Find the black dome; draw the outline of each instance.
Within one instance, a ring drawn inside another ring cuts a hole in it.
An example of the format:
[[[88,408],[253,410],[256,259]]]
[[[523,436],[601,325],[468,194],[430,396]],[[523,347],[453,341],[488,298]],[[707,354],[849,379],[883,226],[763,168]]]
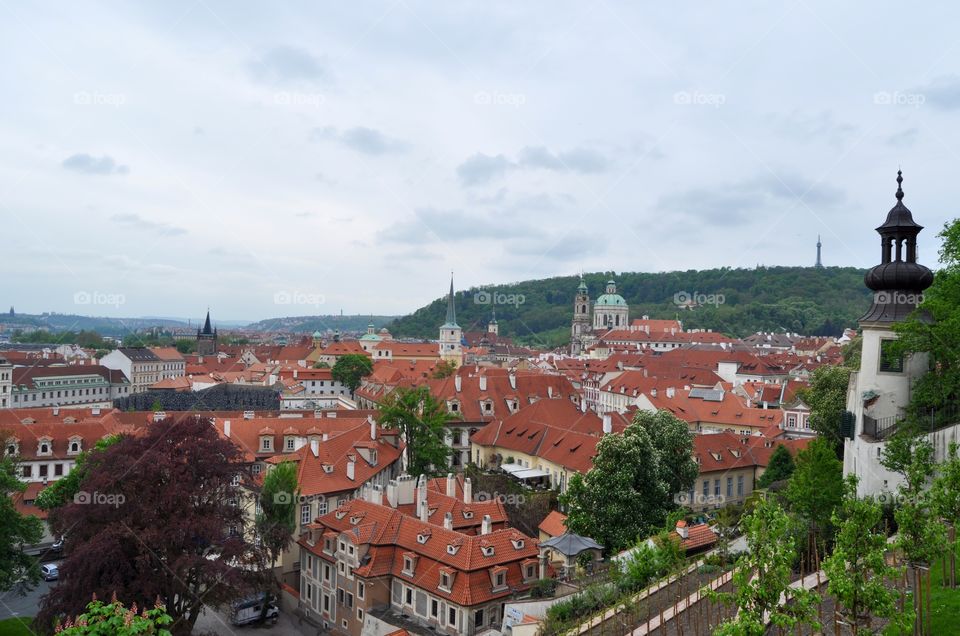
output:
[[[867,272],[864,278],[865,286],[874,291],[896,290],[909,291],[922,291],[928,288],[933,282],[933,273],[926,267],[915,262],[895,261],[878,265]]]

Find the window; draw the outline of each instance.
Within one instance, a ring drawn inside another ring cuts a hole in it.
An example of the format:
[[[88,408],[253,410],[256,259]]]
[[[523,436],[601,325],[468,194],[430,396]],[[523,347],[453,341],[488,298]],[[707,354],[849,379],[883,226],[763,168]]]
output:
[[[364,618],[364,612],[362,608],[358,608],[357,611],[357,617],[358,621],[362,622]]]
[[[503,587],[505,579],[503,572],[499,572],[494,576],[495,583],[495,587]]]
[[[903,371],[903,357],[895,355],[891,350],[894,340],[890,339],[882,339],[880,345],[880,355],[879,372],[885,372],[898,373]]]
[[[351,593],[346,593],[346,604],[348,608],[352,608],[354,605],[354,595]]]
[[[62,476],[63,474],[63,465],[58,463],[54,465],[54,475],[57,476]]]
[[[405,603],[410,606],[414,605],[413,604],[413,590],[410,588],[405,588]]]
[[[444,572],[445,573],[441,573],[439,587],[443,589],[450,590],[450,578],[449,574]]]
[[[739,475],[737,479],[737,495],[742,497],[744,493],[744,475]]]
[[[448,624],[452,626],[456,626],[456,617],[457,615],[455,607],[450,607],[448,614]]]
[[[301,524],[307,524],[311,522],[310,515],[310,503],[306,503],[301,505],[301,518],[300,520]]]
[[[264,451],[268,451],[272,450],[272,438],[266,436],[261,438],[261,449]]]
[[[295,444],[295,439],[292,437],[287,437],[286,442],[286,449],[291,451],[294,450]]]
[[[704,480],[702,484],[702,493],[704,498],[705,498],[709,496],[709,480]]]
[[[719,497],[720,493],[720,479],[715,479],[714,482],[714,495]]]
[[[733,495],[733,477],[727,477],[726,482],[726,496],[730,499]]]
[[[436,599],[431,599],[431,606],[430,615],[435,618],[438,617],[439,604]]]
[[[475,620],[475,627],[483,627],[484,611],[481,609],[477,610],[474,616]]]
[[[317,502],[317,516],[321,516],[327,513],[327,504],[326,500],[322,499]]]
[[[260,474],[261,470],[261,465],[258,463],[256,463],[251,466],[252,473],[256,475],[256,474]]]
[[[358,582],[357,593],[357,598],[361,600],[365,599],[365,584],[362,582]]]

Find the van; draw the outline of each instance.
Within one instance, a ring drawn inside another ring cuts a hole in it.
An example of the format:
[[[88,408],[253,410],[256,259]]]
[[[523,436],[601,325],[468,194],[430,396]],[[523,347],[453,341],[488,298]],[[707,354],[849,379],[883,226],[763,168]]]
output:
[[[40,566],[40,571],[44,581],[54,581],[58,579],[59,574],[58,565],[53,563],[46,563]]]
[[[267,602],[267,607],[265,619],[275,624],[279,616],[279,609],[272,599],[267,599],[266,593],[261,593],[242,599],[232,602],[232,612],[230,618],[233,625],[238,626],[254,623],[260,620],[263,604]]]

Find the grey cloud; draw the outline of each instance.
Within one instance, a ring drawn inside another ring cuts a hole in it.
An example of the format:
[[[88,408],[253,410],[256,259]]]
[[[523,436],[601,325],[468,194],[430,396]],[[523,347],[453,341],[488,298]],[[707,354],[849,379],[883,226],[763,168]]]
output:
[[[317,128],[312,131],[310,137],[311,141],[334,141],[363,154],[375,156],[406,151],[410,146],[405,142],[388,136],[378,130],[360,126],[341,131],[334,127]]]
[[[501,239],[507,236],[530,231],[530,228],[512,221],[508,233],[504,228],[505,219],[498,215],[478,215],[470,214],[458,209],[439,209],[432,207],[425,207],[414,210],[414,218],[398,222],[378,232],[376,236],[378,241],[385,242],[415,244],[425,244],[437,241],[456,242],[484,239]]]
[[[666,195],[658,200],[657,209],[664,212],[679,213],[700,221],[717,225],[745,222],[758,212],[772,212],[778,209],[786,209],[795,204],[818,208],[831,208],[845,201],[845,193],[841,190],[822,183],[814,183],[800,176],[786,173],[781,175],[765,174],[751,179],[709,187],[697,187]]]
[[[859,130],[855,125],[837,121],[831,111],[823,111],[813,114],[804,113],[800,111],[794,111],[788,115],[774,118],[775,125],[781,134],[800,141],[821,140],[833,145],[841,145]]]
[[[960,76],[956,75],[945,75],[933,79],[927,86],[916,89],[915,92],[923,95],[925,99],[925,103],[929,103],[933,106],[942,110],[955,110],[960,109]]]
[[[574,172],[582,174],[592,174],[602,172],[608,169],[611,163],[607,157],[599,152],[585,147],[577,147],[567,151],[555,152],[544,146],[527,146],[520,150],[515,161],[502,154],[494,156],[477,153],[465,160],[457,169],[457,173],[463,185],[470,186],[483,184],[504,176],[508,172],[513,170],[542,169],[557,172]]]
[[[573,232],[568,232],[563,234],[550,235],[535,239],[526,239],[509,242],[506,249],[508,253],[524,257],[555,261],[562,261],[604,252],[609,240],[600,234]]]
[[[919,137],[919,128],[913,127],[894,134],[886,138],[885,142],[889,145],[897,147],[908,147],[913,145]]]
[[[279,46],[268,50],[248,64],[251,75],[260,81],[273,82],[298,81],[315,81],[324,79],[328,77],[328,73],[323,63],[307,50],[301,48],[288,46]]]
[[[183,235],[187,233],[186,229],[163,222],[159,222],[146,219],[136,214],[126,213],[112,215],[109,219],[120,225],[132,229],[151,232],[167,236]]]
[[[128,166],[117,164],[114,159],[106,155],[99,157],[95,157],[85,153],[79,153],[71,156],[64,160],[61,165],[65,168],[83,174],[98,175],[125,174],[129,172]]]

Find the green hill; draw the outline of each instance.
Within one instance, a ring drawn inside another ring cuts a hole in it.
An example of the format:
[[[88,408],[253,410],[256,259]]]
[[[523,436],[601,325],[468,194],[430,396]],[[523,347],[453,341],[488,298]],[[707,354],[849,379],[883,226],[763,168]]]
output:
[[[685,328],[705,328],[740,337],[758,331],[788,331],[811,335],[839,335],[845,327],[856,327],[856,320],[870,305],[870,293],[863,283],[864,270],[855,268],[759,267],[755,269],[729,269],[694,270],[660,273],[593,273],[584,275],[592,301],[604,291],[606,281],[612,277],[617,283],[617,291],[629,302],[631,319],[647,314],[652,318],[681,318]],[[512,336],[517,342],[553,348],[568,342],[574,295],[579,281],[577,277],[567,276],[474,288],[455,293],[458,323],[467,331],[484,329],[494,307],[501,335]],[[388,326],[395,336],[436,338],[438,327],[444,320],[446,298],[440,298],[409,315],[397,319]],[[683,294],[690,298],[697,296],[703,304],[693,309],[681,309],[675,299],[683,299]]]

